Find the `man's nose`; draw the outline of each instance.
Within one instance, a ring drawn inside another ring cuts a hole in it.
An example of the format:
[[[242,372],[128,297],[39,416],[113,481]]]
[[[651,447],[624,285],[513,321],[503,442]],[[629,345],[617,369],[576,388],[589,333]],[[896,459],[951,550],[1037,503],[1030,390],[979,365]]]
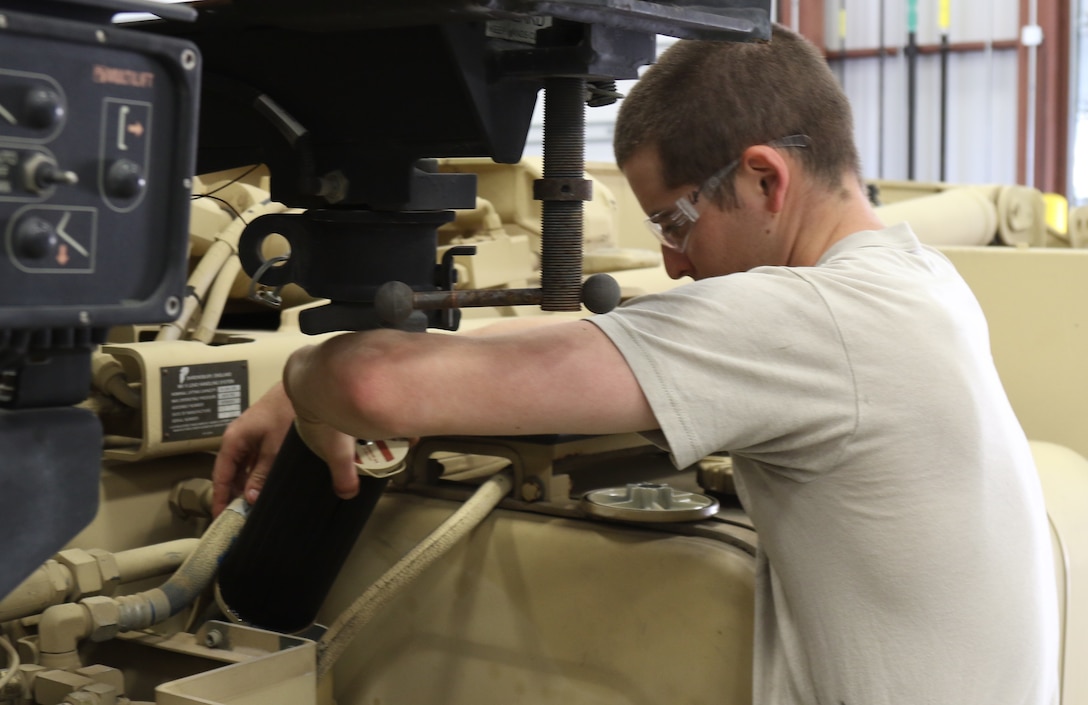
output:
[[[663,246],[661,248],[663,260],[667,274],[672,279],[676,280],[686,276],[693,276],[691,261],[684,254],[676,250]]]

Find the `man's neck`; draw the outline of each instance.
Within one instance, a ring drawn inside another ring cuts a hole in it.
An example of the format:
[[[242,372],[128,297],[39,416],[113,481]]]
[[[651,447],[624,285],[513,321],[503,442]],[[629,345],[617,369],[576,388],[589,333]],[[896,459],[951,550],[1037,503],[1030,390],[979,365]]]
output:
[[[813,266],[834,244],[853,233],[865,230],[878,230],[885,227],[873,209],[862,189],[853,176],[844,177],[842,186],[836,190],[810,185],[806,192],[796,193],[782,213],[783,225],[793,237],[788,263],[792,266]]]

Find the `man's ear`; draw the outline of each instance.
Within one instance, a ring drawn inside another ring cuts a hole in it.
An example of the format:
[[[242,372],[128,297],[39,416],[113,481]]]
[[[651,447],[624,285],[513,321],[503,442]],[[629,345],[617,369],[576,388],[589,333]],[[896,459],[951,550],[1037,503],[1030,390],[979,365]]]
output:
[[[744,174],[758,184],[758,190],[763,206],[768,212],[777,213],[782,210],[790,181],[789,165],[778,151],[766,145],[757,145],[747,148],[742,156],[740,168]]]

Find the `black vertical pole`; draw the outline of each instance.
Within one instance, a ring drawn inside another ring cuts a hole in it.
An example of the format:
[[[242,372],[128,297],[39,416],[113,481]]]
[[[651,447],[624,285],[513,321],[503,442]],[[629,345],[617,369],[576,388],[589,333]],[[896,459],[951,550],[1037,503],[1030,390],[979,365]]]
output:
[[[879,9],[879,41],[878,64],[878,103],[877,107],[878,123],[878,167],[877,172],[880,178],[884,178],[885,136],[885,67],[886,57],[885,20],[886,0],[880,0]]]
[[[917,36],[917,0],[908,0],[908,42],[905,52],[908,63],[908,105],[907,170],[908,180],[913,180],[915,176],[915,143],[916,121],[917,71],[917,57],[918,53]]]
[[[943,182],[947,180],[947,148],[948,118],[947,114],[948,106],[948,72],[949,50],[949,38],[947,33],[943,33],[941,38],[940,61],[940,82],[941,86],[940,107],[940,171],[939,180]]]
[[[940,0],[939,23],[941,36],[940,59],[940,84],[941,88],[940,107],[940,181],[945,182],[947,178],[948,104],[948,69],[950,49],[949,31],[950,19],[950,0]]]

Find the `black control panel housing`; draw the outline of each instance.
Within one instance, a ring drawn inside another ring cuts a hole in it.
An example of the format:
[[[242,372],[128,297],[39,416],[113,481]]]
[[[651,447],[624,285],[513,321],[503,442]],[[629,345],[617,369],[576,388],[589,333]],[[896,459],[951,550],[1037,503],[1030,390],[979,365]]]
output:
[[[185,285],[192,173],[195,163],[200,54],[191,43],[110,24],[111,15],[120,10],[155,10],[155,5],[141,0],[0,0],[0,489],[0,544],[9,547],[0,566],[0,599],[89,522],[97,512],[102,433],[98,418],[89,410],[73,406],[89,395],[91,354],[113,325],[168,322],[178,315]],[[173,10],[165,14],[180,18],[186,13]]]
[[[176,316],[184,287],[190,192],[196,141],[196,115],[200,68],[199,54],[189,42],[109,25],[4,11],[0,4],[0,221],[0,330],[57,328],[82,329],[170,320]]]

